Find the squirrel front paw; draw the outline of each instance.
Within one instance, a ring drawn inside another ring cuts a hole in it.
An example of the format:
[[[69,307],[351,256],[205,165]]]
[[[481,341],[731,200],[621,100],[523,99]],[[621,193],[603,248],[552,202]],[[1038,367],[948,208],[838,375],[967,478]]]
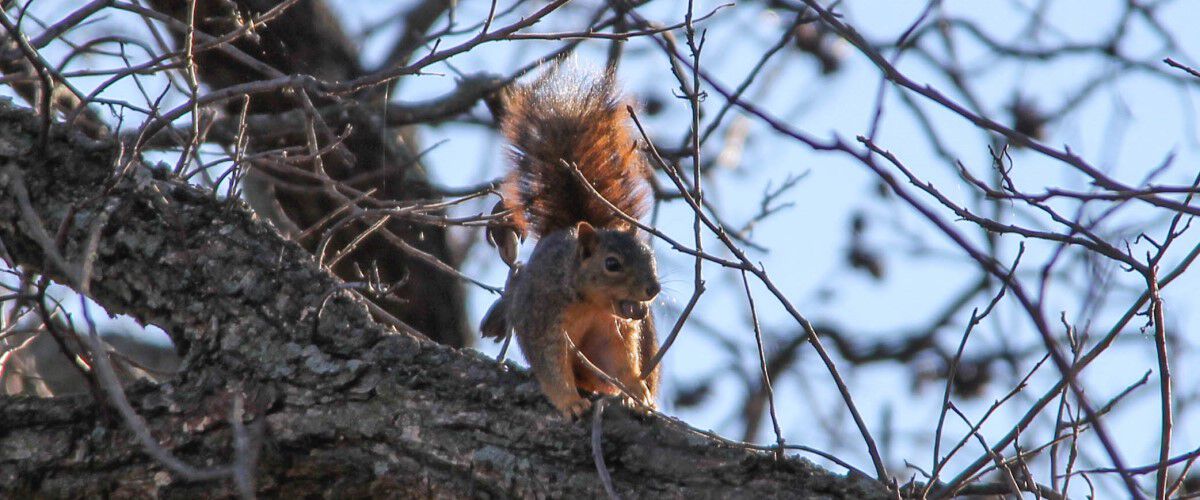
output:
[[[621,398],[622,403],[626,406],[635,409],[643,409],[651,411],[658,410],[648,387],[644,382],[639,381],[636,385],[637,389],[633,395],[626,395]]]
[[[638,398],[634,398],[626,396],[622,396],[620,400],[623,405],[635,411],[646,413],[657,410],[657,407],[653,400],[649,395],[646,395]]]
[[[592,404],[590,400],[578,396],[573,399],[568,400],[560,403],[556,402],[556,406],[562,415],[569,419],[577,419],[581,417],[591,408]]]

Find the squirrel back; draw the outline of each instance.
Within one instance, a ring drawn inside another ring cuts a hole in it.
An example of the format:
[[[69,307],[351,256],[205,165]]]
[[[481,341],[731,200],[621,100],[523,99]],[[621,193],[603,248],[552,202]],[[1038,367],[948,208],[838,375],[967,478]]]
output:
[[[627,124],[628,117],[610,71],[598,76],[560,63],[532,83],[509,88],[505,96],[500,128],[513,147],[511,157],[514,167],[502,188],[506,207],[512,212],[511,220],[522,236],[530,231],[539,236],[574,227],[578,222],[586,222],[597,228],[626,229],[631,227],[584,186],[580,184],[570,166],[574,165],[606,200],[629,216],[639,219],[646,213],[648,200],[647,167]]]

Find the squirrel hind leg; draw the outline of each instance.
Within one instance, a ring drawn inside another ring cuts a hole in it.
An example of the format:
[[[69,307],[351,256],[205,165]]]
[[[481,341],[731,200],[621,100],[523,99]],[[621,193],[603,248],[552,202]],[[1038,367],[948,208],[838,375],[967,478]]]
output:
[[[561,336],[557,327],[552,328],[545,324],[529,324],[518,320],[514,327],[518,342],[536,378],[543,393],[551,403],[565,418],[578,418],[590,408],[591,403],[579,395],[566,337]]]
[[[658,353],[659,347],[656,328],[652,312],[644,319],[639,322],[639,369],[652,401],[657,394],[662,371],[662,361],[658,363],[650,374],[646,373],[649,364]]]
[[[563,355],[561,364],[556,362],[554,367],[550,369],[534,366],[535,375],[544,394],[551,403],[565,418],[578,418],[591,407],[591,402],[579,395],[578,388],[578,380],[574,375],[572,368],[568,363],[568,358]]]

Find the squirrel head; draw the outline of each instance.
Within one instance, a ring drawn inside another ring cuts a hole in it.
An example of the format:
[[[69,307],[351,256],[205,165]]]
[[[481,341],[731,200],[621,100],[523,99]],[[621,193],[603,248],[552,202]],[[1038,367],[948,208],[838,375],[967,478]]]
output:
[[[587,222],[579,222],[574,230],[577,238],[576,257],[577,264],[575,277],[576,287],[584,296],[585,300],[610,304],[614,314],[629,319],[643,319],[648,315],[650,301],[656,297],[661,289],[657,276],[656,263],[651,249],[637,237],[633,231],[621,229],[597,229]]]

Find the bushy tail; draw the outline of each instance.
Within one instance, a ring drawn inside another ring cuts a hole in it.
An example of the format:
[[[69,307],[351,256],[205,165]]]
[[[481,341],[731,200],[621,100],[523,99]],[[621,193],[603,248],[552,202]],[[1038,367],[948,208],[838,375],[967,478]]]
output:
[[[569,62],[557,65],[532,83],[511,88],[505,96],[501,130],[512,146],[513,168],[503,187],[506,206],[513,211],[513,221],[523,234],[529,230],[539,236],[572,227],[582,220],[601,228],[621,228],[629,225],[581,184],[567,165],[575,165],[605,199],[630,216],[640,218],[645,214],[649,194],[646,165],[627,124],[628,116],[610,73],[600,76],[570,67]]]

